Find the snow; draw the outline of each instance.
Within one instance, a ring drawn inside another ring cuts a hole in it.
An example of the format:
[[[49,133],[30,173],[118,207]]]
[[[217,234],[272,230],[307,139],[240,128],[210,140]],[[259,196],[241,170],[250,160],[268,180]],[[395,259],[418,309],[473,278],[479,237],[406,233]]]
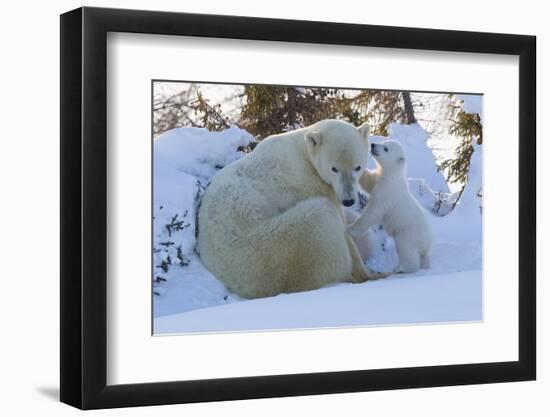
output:
[[[449,191],[449,187],[442,172],[439,171],[435,156],[428,144],[429,135],[419,124],[405,125],[394,123],[389,126],[389,138],[396,140],[402,144],[407,156],[407,171],[410,191],[415,196],[422,206],[428,210],[440,215],[445,215],[451,210],[455,195]],[[379,143],[388,139],[388,137],[373,136],[369,139],[374,143]],[[368,166],[371,169],[375,167],[375,162],[371,159]]]
[[[476,184],[481,184],[481,147],[474,152],[471,180],[455,210],[442,217],[427,211],[435,236],[431,257],[432,267],[414,274],[401,274],[361,284],[338,284],[307,292],[280,295],[264,299],[244,300],[228,292],[224,285],[205,269],[195,251],[195,218],[201,194],[213,174],[226,165],[245,155],[237,149],[253,140],[252,136],[239,128],[234,127],[222,132],[209,132],[205,129],[191,128],[173,129],[154,140],[154,270],[153,295],[154,334],[173,334],[207,332],[222,332],[357,326],[479,321],[482,317],[481,209]],[[407,153],[409,182],[413,194],[429,209],[435,192],[449,193],[449,189],[441,172],[437,170],[436,158],[429,146],[430,136],[420,124],[404,125],[392,124],[389,138],[374,137],[373,142],[388,139],[401,141]],[[368,261],[368,265],[382,271],[391,271],[398,263],[392,238],[379,228],[374,228],[369,232],[377,244],[373,258]],[[414,187],[422,192],[413,191]]]
[[[396,276],[382,280],[372,281],[361,284],[340,284],[309,292],[288,294],[192,311],[188,313],[157,318],[155,322],[155,334],[172,334],[194,332],[218,332],[287,329],[304,329],[316,327],[333,327],[402,324],[481,320],[481,283],[477,271],[467,271],[445,274],[421,275],[413,278]]]
[[[420,179],[435,192],[449,192],[449,188],[443,174],[437,170],[437,166],[435,158],[432,151],[427,145],[428,135],[424,129],[418,124],[404,125],[396,123],[391,123],[389,130],[389,138],[400,142],[407,156],[407,174],[409,178]],[[369,140],[374,143],[379,143],[388,139],[388,137],[372,136]],[[374,167],[374,160],[371,159],[369,167]]]
[[[249,144],[254,139],[251,135],[240,129],[233,127],[221,133],[209,132],[205,129],[193,128],[178,128],[167,132],[154,140],[153,235],[153,266],[154,292],[158,294],[154,296],[154,316],[176,313],[218,304],[236,298],[226,292],[223,285],[202,266],[195,250],[196,213],[200,195],[208,183],[209,178],[220,169],[244,155],[238,148]]]
[[[230,163],[240,158],[243,154],[237,151],[238,147],[247,145],[253,140],[252,136],[240,129],[233,127],[221,133],[212,133],[200,128],[175,128],[162,135],[162,139],[158,138],[154,144],[154,157],[155,165],[166,165],[191,175],[205,179],[209,178],[218,170]]]

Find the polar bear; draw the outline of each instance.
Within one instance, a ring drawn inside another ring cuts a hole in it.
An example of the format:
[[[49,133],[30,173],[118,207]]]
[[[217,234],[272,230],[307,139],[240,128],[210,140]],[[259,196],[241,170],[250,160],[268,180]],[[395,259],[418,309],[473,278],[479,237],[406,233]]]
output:
[[[324,120],[305,128],[271,136],[265,139],[249,154],[219,171],[212,179],[203,196],[198,215],[198,249],[204,266],[226,285],[229,290],[245,298],[256,298],[291,292],[311,290],[336,282],[359,282],[384,276],[366,268],[351,237],[346,231],[342,206],[352,206],[357,196],[359,178],[364,171],[369,157],[368,146],[369,127],[365,124],[357,128],[343,121]]]
[[[371,152],[378,166],[376,172],[366,171],[361,180],[361,185],[371,194],[364,211],[357,220],[348,227],[350,234],[355,237],[363,235],[374,225],[381,224],[388,233],[394,238],[399,259],[399,264],[395,272],[411,273],[430,266],[429,252],[432,238],[430,226],[425,215],[424,210],[410,193],[406,176],[406,158],[404,150],[399,142],[389,140],[379,144],[371,144]]]

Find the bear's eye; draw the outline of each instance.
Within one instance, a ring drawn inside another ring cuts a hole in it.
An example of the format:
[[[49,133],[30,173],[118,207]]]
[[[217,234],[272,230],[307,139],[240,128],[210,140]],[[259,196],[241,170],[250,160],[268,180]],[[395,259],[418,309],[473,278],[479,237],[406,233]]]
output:
[[[361,170],[361,166],[357,166],[355,169],[356,172],[359,172]]]
[[[384,151],[387,152],[388,150],[388,149],[385,145],[384,147]]]
[[[336,167],[332,167],[332,172],[337,173],[338,173],[338,169]]]

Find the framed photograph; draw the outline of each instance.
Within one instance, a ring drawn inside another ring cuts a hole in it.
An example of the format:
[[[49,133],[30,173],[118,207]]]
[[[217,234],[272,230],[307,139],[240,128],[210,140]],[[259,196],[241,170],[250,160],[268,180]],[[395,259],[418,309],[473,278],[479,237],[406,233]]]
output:
[[[211,15],[91,8],[84,7],[61,15],[61,401],[85,409],[534,380],[536,375],[536,244],[535,37],[530,36]]]

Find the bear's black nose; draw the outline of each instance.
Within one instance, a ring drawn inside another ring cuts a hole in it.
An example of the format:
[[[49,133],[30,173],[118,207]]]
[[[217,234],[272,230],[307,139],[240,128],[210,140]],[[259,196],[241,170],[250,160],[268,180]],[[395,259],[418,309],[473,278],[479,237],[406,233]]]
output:
[[[375,149],[375,145],[373,142],[371,145],[371,150],[374,149]]]
[[[347,200],[343,200],[342,203],[345,207],[349,207],[353,205],[355,202],[355,200],[353,199],[349,199]]]

